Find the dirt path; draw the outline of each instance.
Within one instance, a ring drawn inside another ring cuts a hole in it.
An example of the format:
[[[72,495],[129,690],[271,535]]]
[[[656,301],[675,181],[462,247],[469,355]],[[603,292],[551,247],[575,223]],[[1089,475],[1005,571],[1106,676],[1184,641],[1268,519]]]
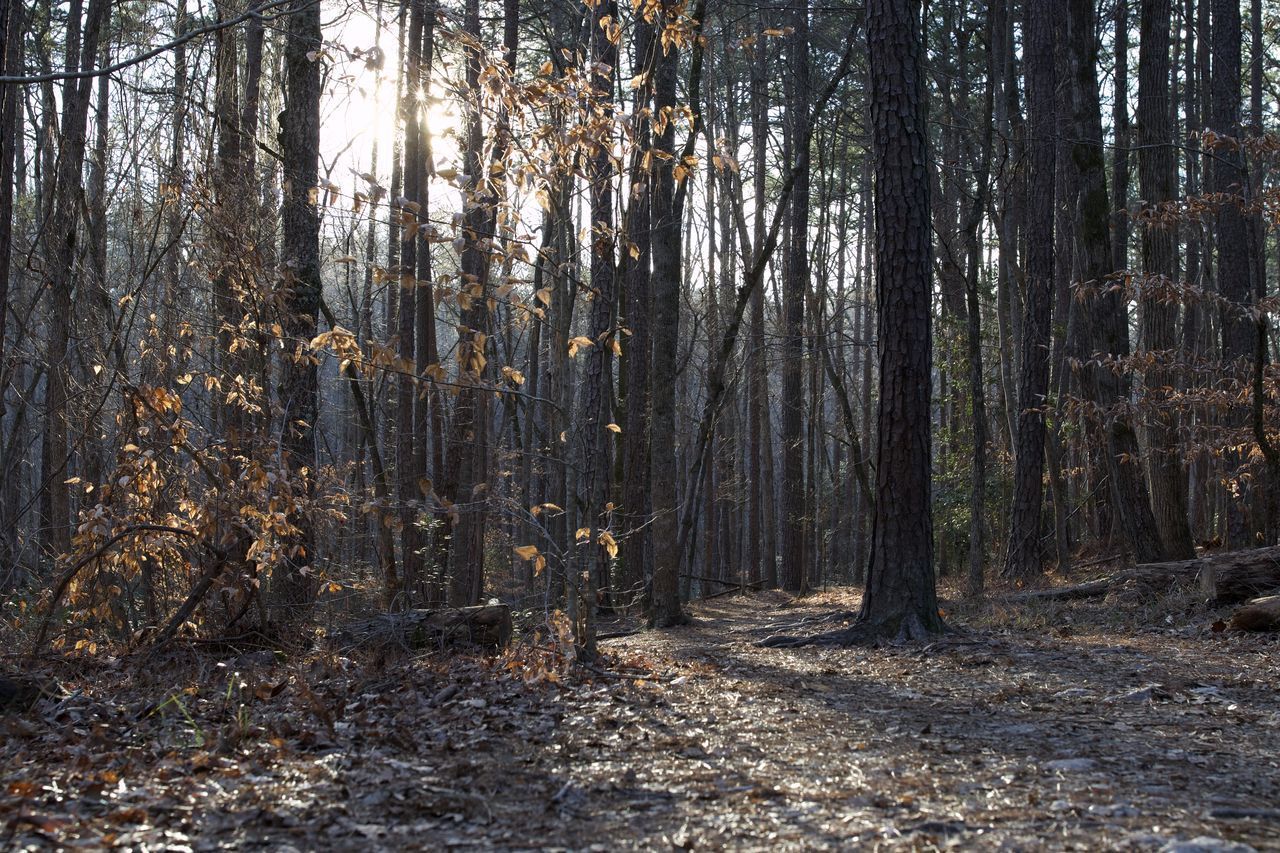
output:
[[[788,607],[786,598],[762,596],[703,605],[693,627],[656,636],[645,633],[610,645],[652,655],[678,676],[655,691],[662,699],[654,709],[590,708],[564,732],[576,800],[568,808],[583,824],[565,835],[570,844],[601,836],[740,848],[849,846],[927,848],[934,844],[1031,849],[1122,847],[1157,849],[1171,842],[1205,836],[1280,850],[1280,708],[1275,687],[1279,673],[1275,644],[1246,641],[1234,649],[1222,638],[1175,640],[1166,635],[1039,640],[1026,636],[954,638],[928,648],[899,650],[758,649],[752,642],[784,625],[815,618],[831,607]]]
[[[338,660],[310,673],[272,666],[237,683],[260,700],[243,703],[234,718],[218,710],[216,667],[188,691],[183,713],[150,714],[98,702],[62,709],[41,723],[3,730],[0,847],[22,849],[77,842],[88,846],[297,849],[824,849],[1059,849],[1209,850],[1280,849],[1280,659],[1274,639],[1224,636],[1183,624],[1148,633],[1080,633],[1047,638],[1031,630],[987,632],[904,649],[763,649],[754,642],[781,627],[816,621],[856,602],[840,594],[797,606],[780,594],[700,604],[691,627],[606,640],[608,672],[571,686],[501,677],[502,663],[420,661],[390,665],[376,674]]]

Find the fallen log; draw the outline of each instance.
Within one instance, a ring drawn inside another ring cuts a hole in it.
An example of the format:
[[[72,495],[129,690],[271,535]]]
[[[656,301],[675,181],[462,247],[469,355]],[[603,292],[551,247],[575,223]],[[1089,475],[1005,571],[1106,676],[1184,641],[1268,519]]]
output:
[[[1230,628],[1242,631],[1270,631],[1280,629],[1280,594],[1254,599],[1234,612],[1228,624]]]
[[[1024,591],[1008,596],[1011,601],[1052,600],[1075,600],[1104,596],[1121,590],[1141,594],[1165,594],[1182,585],[1197,583],[1206,599],[1216,604],[1239,602],[1276,589],[1280,589],[1280,546],[1207,555],[1189,560],[1140,564],[1102,578],[1069,586]]]
[[[381,614],[373,618],[350,624],[334,633],[330,639],[330,647],[345,653],[360,648],[399,648],[410,650],[471,645],[501,649],[509,644],[512,634],[512,618],[510,608],[502,603],[453,609],[419,610]]]
[[[1241,602],[1280,588],[1280,546],[1229,552],[1203,559],[1199,579],[1200,587],[1206,599],[1217,604]]]
[[[1052,588],[1029,590],[1013,594],[1008,597],[1011,601],[1077,600],[1108,595],[1114,592],[1124,591],[1145,595],[1165,594],[1177,586],[1191,584],[1197,579],[1200,568],[1198,560],[1184,562],[1140,564],[1105,577],[1074,585]]]

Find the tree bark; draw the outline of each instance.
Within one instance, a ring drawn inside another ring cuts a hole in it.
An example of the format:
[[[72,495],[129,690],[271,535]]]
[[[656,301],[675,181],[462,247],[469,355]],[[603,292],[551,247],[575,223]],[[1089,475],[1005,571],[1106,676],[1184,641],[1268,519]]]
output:
[[[783,589],[801,594],[807,590],[805,535],[804,397],[803,389],[805,304],[808,287],[809,172],[808,159],[803,157],[803,166],[797,175],[791,197],[790,236],[784,291],[781,410],[781,433],[783,469],[781,582]],[[801,153],[809,144],[808,0],[792,0],[790,12],[793,32],[789,46],[790,66],[788,81],[787,118],[794,159],[802,163]]]
[[[896,636],[919,639],[944,629],[937,606],[934,575],[931,485],[931,420],[930,413],[932,346],[930,326],[931,270],[931,237],[920,3],[915,0],[869,0],[867,7],[867,39],[870,76],[870,113],[875,169],[877,339],[880,366],[877,435],[876,496],[870,562],[857,630],[876,636]]]
[[[1141,7],[1138,110],[1140,192],[1145,202],[1142,231],[1141,342],[1154,364],[1144,375],[1145,393],[1154,404],[1149,431],[1148,477],[1151,484],[1152,508],[1166,556],[1185,560],[1195,553],[1187,516],[1185,471],[1183,467],[1176,412],[1154,395],[1166,395],[1176,382],[1176,374],[1167,365],[1176,358],[1178,308],[1175,283],[1176,249],[1173,231],[1160,218],[1165,212],[1159,207],[1173,199],[1176,177],[1170,114],[1169,89],[1171,0],[1143,0]]]
[[[310,504],[316,473],[315,426],[318,416],[319,387],[316,364],[307,351],[307,344],[315,334],[321,295],[319,230],[320,214],[313,193],[318,181],[321,82],[319,60],[315,58],[322,45],[319,5],[309,0],[293,0],[289,8],[284,49],[285,105],[281,117],[280,141],[284,172],[284,191],[281,215],[283,233],[282,266],[287,297],[284,328],[291,347],[284,360],[280,399],[284,413],[283,444],[294,481],[294,505],[289,519],[296,531],[288,554],[273,580],[273,599],[281,624],[297,624],[309,611],[317,592],[312,567],[316,539],[310,522]]]
[[[1029,581],[1043,574],[1040,538],[1045,440],[1045,409],[1049,387],[1050,331],[1053,310],[1055,177],[1056,150],[1055,131],[1056,51],[1055,8],[1051,0],[1028,0],[1025,10],[1028,161],[1027,204],[1026,304],[1022,329],[1012,513],[1004,574],[1012,580]]]
[[[1106,445],[1102,454],[1115,499],[1111,503],[1126,545],[1139,563],[1168,559],[1157,529],[1145,477],[1138,461],[1142,456],[1128,410],[1130,390],[1127,375],[1097,361],[1104,359],[1123,360],[1129,356],[1127,302],[1122,290],[1112,287],[1112,273],[1116,272],[1111,235],[1110,205],[1107,191],[1099,93],[1094,0],[1072,0],[1070,11],[1071,76],[1067,83],[1073,101],[1074,128],[1072,132],[1071,162],[1078,174],[1078,196],[1073,200],[1082,267],[1083,299],[1079,302],[1081,314],[1079,350],[1072,355],[1086,363],[1079,372],[1081,387],[1098,412]]]

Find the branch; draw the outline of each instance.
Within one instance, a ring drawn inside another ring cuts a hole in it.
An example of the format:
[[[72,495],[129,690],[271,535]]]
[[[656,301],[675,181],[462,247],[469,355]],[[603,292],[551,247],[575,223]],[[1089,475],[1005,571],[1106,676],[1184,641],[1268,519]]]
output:
[[[108,550],[124,538],[140,533],[156,532],[184,536],[199,540],[199,534],[193,531],[169,525],[153,524],[140,524],[129,527],[115,534],[94,551],[82,558],[64,572],[55,588],[32,649],[33,656],[37,653],[44,642],[52,616],[69,584],[82,569],[99,558]]]
[[[146,61],[202,36],[235,26],[251,18],[262,17],[265,11],[290,4],[294,0],[273,0],[229,20],[217,22],[189,31],[181,36],[145,52],[105,67],[85,71],[65,72],[53,72],[30,76],[0,76],[0,84],[30,85],[51,82],[92,78],[113,73]],[[298,10],[293,10],[282,14],[292,14]]]

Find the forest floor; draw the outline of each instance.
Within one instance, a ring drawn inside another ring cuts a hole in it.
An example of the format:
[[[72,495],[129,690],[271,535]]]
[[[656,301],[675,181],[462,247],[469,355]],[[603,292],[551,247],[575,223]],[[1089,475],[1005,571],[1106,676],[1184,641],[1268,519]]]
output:
[[[1280,849],[1280,637],[1213,631],[1214,613],[1178,603],[1087,602],[1036,606],[943,604],[962,631],[931,644],[877,649],[761,648],[756,642],[773,633],[823,630],[858,603],[856,594],[838,590],[796,600],[779,593],[723,597],[692,606],[689,627],[610,638],[598,667],[559,678],[551,655],[355,660],[322,655],[282,661],[261,652],[227,658],[186,649],[146,664],[108,657],[49,664],[67,692],[21,714],[0,715],[0,849],[64,847],[166,849],[934,849],[1231,851]]]

